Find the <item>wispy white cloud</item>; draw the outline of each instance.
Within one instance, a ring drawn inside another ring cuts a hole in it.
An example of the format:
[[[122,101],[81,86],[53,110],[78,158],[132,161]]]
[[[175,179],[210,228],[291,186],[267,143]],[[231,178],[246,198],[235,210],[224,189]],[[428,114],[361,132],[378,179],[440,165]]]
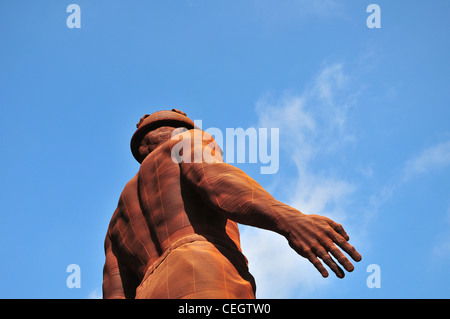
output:
[[[280,147],[290,158],[297,168],[297,174],[292,176],[292,183],[288,186],[292,193],[290,204],[306,212],[323,212],[332,204],[336,204],[347,195],[353,192],[354,188],[351,183],[341,178],[336,178],[323,167],[318,168],[314,167],[315,159],[332,155],[341,152],[348,144],[353,143],[356,139],[346,128],[347,112],[356,105],[357,90],[351,90],[349,83],[349,76],[345,74],[342,63],[335,63],[324,67],[311,82],[307,89],[300,94],[285,93],[282,97],[272,102],[268,96],[258,101],[256,106],[260,127],[280,127]]]
[[[419,151],[416,155],[405,161],[401,170],[364,201],[360,202],[361,208],[357,225],[353,225],[346,220],[354,220],[348,214],[350,203],[358,190],[356,185],[349,179],[333,172],[333,167],[316,166],[317,160],[337,156],[358,140],[348,129],[348,114],[356,106],[360,88],[352,83],[352,76],[345,72],[344,63],[335,63],[324,66],[310,82],[304,91],[300,93],[285,92],[281,96],[275,97],[268,95],[261,98],[256,104],[259,127],[280,127],[280,149],[289,157],[295,168],[294,172],[288,176],[280,176],[282,182],[276,180],[269,188],[276,194],[290,194],[286,203],[305,213],[315,213],[327,216],[343,224],[353,239],[357,238],[357,248],[370,246],[370,242],[366,242],[370,226],[382,206],[393,197],[400,187],[422,175],[446,167],[450,165],[450,141],[445,141]],[[295,298],[308,297],[311,293],[330,285],[330,281],[324,280],[309,262],[298,256],[281,236],[265,231],[245,227],[242,232],[242,244],[244,252],[249,260],[250,268],[257,281],[257,297],[262,298]],[[450,256],[450,244],[447,233],[439,235],[432,251],[434,257]],[[354,168],[366,178],[373,178],[376,174],[369,162]]]
[[[379,191],[371,196],[370,200],[370,204],[374,210],[377,210],[380,206],[393,197],[396,191],[401,187],[407,183],[409,183],[420,176],[446,167],[450,165],[450,139],[449,141],[445,141],[421,150],[418,155],[412,157],[404,162],[403,167],[397,176],[392,176],[391,180],[387,181],[385,185],[381,187]]]
[[[241,227],[241,238],[243,251],[249,261],[250,270],[256,281],[257,288],[256,297],[261,298],[285,299],[290,298],[306,298],[313,292],[327,285],[329,281],[323,279],[313,266],[305,259],[296,254],[290,247],[285,238],[275,233],[255,228],[245,227]]]
[[[446,141],[433,146],[428,148],[424,150],[417,156],[407,161],[404,168],[403,173],[403,180],[407,181],[414,177],[432,170],[441,168],[450,164],[450,141]]]
[[[448,207],[447,211],[442,221],[443,224],[447,226],[446,230],[437,233],[432,248],[431,252],[433,257],[438,260],[448,260],[450,257],[450,207]]]
[[[280,97],[274,99],[269,96],[262,97],[256,104],[259,127],[280,127],[280,147],[290,158],[297,171],[289,177],[283,176],[283,183],[277,184],[284,188],[278,187],[277,192],[287,192],[291,194],[287,203],[305,213],[315,213],[325,215],[341,222],[346,218],[345,207],[348,199],[355,190],[355,185],[343,178],[334,176],[327,171],[327,167],[315,168],[315,160],[321,157],[336,154],[356,138],[346,130],[347,114],[350,108],[356,105],[357,91],[352,89],[349,83],[349,77],[344,71],[344,64],[336,63],[325,66],[310,83],[308,87],[300,94],[285,93]],[[311,264],[299,256],[290,248],[285,239],[277,234],[250,228],[244,228],[241,235],[243,249],[250,263],[250,268],[256,279],[258,288],[257,294],[258,298],[270,298],[305,297],[314,290],[330,283],[323,279]]]
[[[103,297],[102,293],[102,289],[101,287],[97,287],[89,293],[87,299],[102,299]]]
[[[363,176],[367,178],[369,178],[373,176],[374,175],[374,171],[373,167],[369,164],[364,165],[360,164],[356,167],[357,172],[358,172]]]
[[[450,140],[425,148],[417,154],[404,162],[403,167],[397,175],[392,176],[379,190],[371,196],[362,216],[362,228],[367,229],[372,220],[377,217],[382,206],[394,197],[397,191],[406,185],[414,183],[419,177],[435,171],[442,171],[450,166]],[[448,230],[437,232],[434,239],[430,239],[430,255],[435,261],[446,260],[450,257],[450,231]],[[447,212],[435,212],[433,215],[437,218],[441,218],[442,224],[450,227],[450,206]]]
[[[262,127],[280,127],[280,147],[291,154],[293,159],[298,167],[302,171],[305,164],[310,162],[312,157],[336,151],[348,143],[355,141],[355,137],[347,131],[345,126],[348,112],[356,103],[358,91],[350,91],[350,86],[349,76],[344,73],[343,63],[335,63],[324,67],[301,94],[294,94],[286,92],[280,97],[274,98],[268,95],[261,98],[256,104],[256,110],[259,118],[258,125]]]

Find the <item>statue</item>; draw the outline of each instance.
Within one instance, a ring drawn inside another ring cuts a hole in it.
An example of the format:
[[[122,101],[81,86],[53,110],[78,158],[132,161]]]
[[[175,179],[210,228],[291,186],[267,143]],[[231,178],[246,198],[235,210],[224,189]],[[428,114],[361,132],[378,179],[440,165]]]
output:
[[[348,242],[349,238],[341,225],[325,217],[305,214],[275,199],[255,181],[238,168],[223,162],[221,150],[210,135],[196,128],[194,122],[181,111],[174,109],[170,111],[161,111],[142,117],[131,140],[132,154],[141,165],[139,171],[125,186],[110,222],[105,241],[106,260],[104,265],[103,298],[216,298],[255,298],[256,285],[240,246],[238,223],[274,231],[285,237],[292,248],[300,255],[308,259],[323,276],[327,277],[328,273],[319,258],[340,278],[344,277],[344,270],[331,258],[330,254],[350,273],[354,268],[352,264],[344,255],[338,246],[356,261],[361,261],[361,256]],[[189,149],[179,154],[184,160],[174,162],[173,149],[181,140],[190,141]],[[209,161],[188,160],[199,155],[209,154]],[[198,144],[198,136],[202,137]]]

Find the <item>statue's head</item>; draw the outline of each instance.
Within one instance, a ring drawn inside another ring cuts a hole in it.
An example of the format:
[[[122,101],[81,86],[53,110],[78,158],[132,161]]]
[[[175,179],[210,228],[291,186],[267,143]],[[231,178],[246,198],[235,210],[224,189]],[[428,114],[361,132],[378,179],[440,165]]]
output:
[[[144,115],[137,124],[137,129],[133,135],[130,143],[132,153],[135,158],[140,164],[152,150],[157,147],[159,143],[166,140],[171,137],[172,131],[176,128],[182,127],[183,128],[192,129],[196,126],[191,119],[187,117],[185,113],[177,109],[173,109],[170,111],[160,111],[150,114]]]

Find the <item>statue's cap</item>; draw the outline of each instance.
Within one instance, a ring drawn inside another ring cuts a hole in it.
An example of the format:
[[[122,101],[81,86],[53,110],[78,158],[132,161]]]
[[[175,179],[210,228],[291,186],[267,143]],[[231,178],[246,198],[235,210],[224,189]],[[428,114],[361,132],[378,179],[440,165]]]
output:
[[[194,122],[189,118],[187,117],[185,113],[177,109],[168,110],[158,111],[154,113],[144,115],[136,125],[137,129],[133,135],[130,144],[132,153],[135,159],[140,163],[142,162],[141,156],[139,152],[139,148],[142,140],[147,133],[160,127],[165,126],[180,127],[184,127],[188,129],[193,129],[195,126]]]

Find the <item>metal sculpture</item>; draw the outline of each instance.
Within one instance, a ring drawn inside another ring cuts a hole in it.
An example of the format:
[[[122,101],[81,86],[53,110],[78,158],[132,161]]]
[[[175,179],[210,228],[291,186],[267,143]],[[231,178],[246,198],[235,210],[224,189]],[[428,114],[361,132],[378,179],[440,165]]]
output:
[[[275,199],[256,182],[241,170],[223,161],[220,148],[211,136],[197,128],[192,120],[179,110],[171,111],[161,111],[142,117],[131,140],[132,154],[141,165],[139,171],[125,186],[111,220],[105,240],[105,260],[103,287],[103,298],[255,298],[256,285],[240,246],[238,223],[274,231],[285,237],[292,248],[300,255],[308,259],[325,278],[328,274],[320,259],[340,278],[344,277],[344,272],[330,254],[349,272],[355,268],[338,247],[347,253],[356,261],[361,260],[361,256],[348,242],[349,238],[341,225],[323,216],[305,214]]]

